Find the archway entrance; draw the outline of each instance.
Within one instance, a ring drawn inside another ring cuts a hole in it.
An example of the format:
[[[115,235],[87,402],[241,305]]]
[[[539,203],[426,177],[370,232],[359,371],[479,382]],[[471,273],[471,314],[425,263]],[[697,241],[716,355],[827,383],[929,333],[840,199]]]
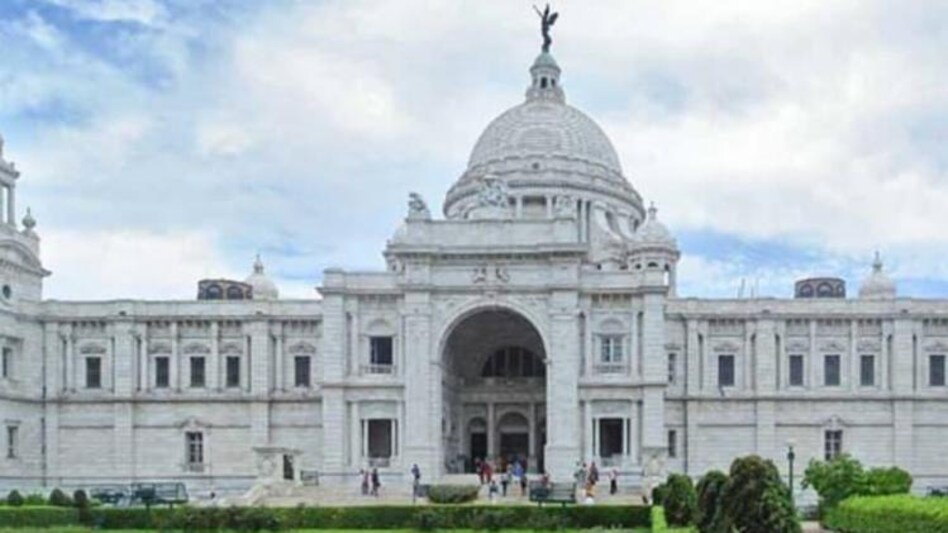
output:
[[[443,448],[445,452],[445,468],[447,472],[473,472],[477,463],[488,460],[496,471],[514,462],[518,462],[530,471],[539,471],[543,460],[546,367],[544,346],[539,332],[525,317],[505,308],[488,308],[471,313],[457,323],[449,333],[443,345]]]

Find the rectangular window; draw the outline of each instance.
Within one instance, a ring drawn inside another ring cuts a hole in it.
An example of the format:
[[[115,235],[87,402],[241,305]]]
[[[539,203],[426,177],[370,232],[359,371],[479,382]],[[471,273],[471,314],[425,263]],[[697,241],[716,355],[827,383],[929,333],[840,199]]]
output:
[[[864,355],[866,354],[860,356],[860,386],[875,386],[875,359],[874,355]]]
[[[88,357],[85,359],[86,365],[86,388],[91,389],[96,389],[101,388],[101,357]]]
[[[197,467],[204,464],[204,450],[203,433],[198,431],[190,431],[185,433],[186,447],[186,455],[187,465],[191,468]]]
[[[371,419],[363,421],[367,437],[369,460],[390,459],[394,454],[394,421],[390,419]],[[384,462],[377,462],[374,464],[384,464]]]
[[[833,459],[842,454],[842,442],[843,434],[842,430],[826,430],[824,436],[824,458],[828,461]]]
[[[608,459],[617,456],[621,456],[623,452],[624,422],[623,418],[598,418],[598,440],[599,456],[604,459]]]
[[[370,364],[374,365],[389,366],[393,366],[393,338],[390,336],[374,336],[370,338]]]
[[[668,430],[667,434],[668,457],[673,458],[677,457],[677,434],[676,430]]]
[[[824,386],[839,386],[840,384],[841,373],[840,368],[840,355],[824,355]]]
[[[600,362],[605,363],[618,363],[622,362],[623,354],[623,340],[622,336],[615,335],[601,336],[601,343]]]
[[[205,377],[205,358],[201,356],[190,358],[190,387],[195,388],[201,388],[205,387],[206,380]]]
[[[804,386],[804,355],[794,354],[789,356],[789,386]]]
[[[673,384],[676,382],[677,366],[677,353],[668,353],[667,364],[667,370],[668,374],[667,379],[669,384]]]
[[[718,387],[734,386],[735,382],[735,359],[734,355],[718,355]]]
[[[0,377],[7,379],[13,377],[13,350],[7,346],[2,349],[2,373],[0,373]]]
[[[166,356],[159,356],[155,358],[155,388],[168,388],[170,384],[170,359]]]
[[[929,364],[929,386],[946,386],[946,355],[930,355]]]
[[[311,360],[310,356],[295,356],[294,361],[294,383],[296,387],[311,387]]]
[[[236,388],[240,387],[240,356],[226,356],[226,388]]]
[[[9,459],[13,459],[17,457],[18,453],[18,426],[7,426],[6,433],[7,440],[6,445],[7,451],[5,456]]]

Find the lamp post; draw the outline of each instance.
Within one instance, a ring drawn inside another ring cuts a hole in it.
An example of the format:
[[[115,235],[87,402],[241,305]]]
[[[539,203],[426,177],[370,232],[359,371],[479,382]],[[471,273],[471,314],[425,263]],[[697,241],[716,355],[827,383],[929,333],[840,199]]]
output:
[[[793,480],[794,472],[794,464],[795,454],[792,442],[788,442],[787,447],[788,445],[787,457],[789,469],[789,474],[788,478],[790,491],[791,501],[792,503],[794,499],[794,484]]]

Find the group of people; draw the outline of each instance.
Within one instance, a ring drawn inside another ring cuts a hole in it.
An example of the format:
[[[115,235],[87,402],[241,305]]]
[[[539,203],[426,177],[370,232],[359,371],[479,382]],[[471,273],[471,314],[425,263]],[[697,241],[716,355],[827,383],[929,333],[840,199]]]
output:
[[[528,487],[528,477],[525,462],[516,458],[501,467],[499,475],[495,475],[495,470],[491,461],[478,458],[474,464],[481,485],[487,485],[489,498],[493,501],[499,495],[505,498],[515,485],[520,485],[520,496],[526,496]]]
[[[361,478],[361,492],[364,497],[370,495],[375,497],[379,496],[379,490],[381,486],[379,473],[377,468],[372,468],[371,470],[367,469],[361,469],[359,473]]]
[[[592,503],[595,496],[595,489],[600,479],[600,472],[595,462],[591,462],[587,467],[586,463],[577,464],[577,469],[574,475],[577,485],[583,488],[586,503]],[[618,471],[614,468],[609,471],[609,491],[610,495],[615,495],[618,491]]]

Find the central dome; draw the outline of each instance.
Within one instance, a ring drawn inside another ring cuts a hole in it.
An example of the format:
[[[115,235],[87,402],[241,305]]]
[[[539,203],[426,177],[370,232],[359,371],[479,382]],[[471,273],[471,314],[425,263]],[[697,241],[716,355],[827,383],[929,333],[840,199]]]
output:
[[[617,154],[607,136],[595,122],[579,110],[562,102],[544,99],[532,99],[510,109],[491,122],[478,140],[471,154],[468,165],[468,170],[487,169],[493,164],[508,161],[541,158],[561,158],[565,160],[580,161],[601,166],[608,176],[621,180],[621,168]]]
[[[634,226],[645,217],[640,196],[625,178],[615,149],[603,130],[587,115],[566,103],[560,80],[561,70],[552,56],[544,51],[536,59],[530,69],[532,81],[526,92],[526,101],[509,109],[493,120],[479,137],[472,151],[464,174],[449,190],[444,203],[444,213],[449,218],[467,218],[479,205],[478,192],[484,179],[495,180],[518,202],[534,203],[541,197],[549,207],[553,197],[592,202],[612,206],[611,210],[631,220]]]

